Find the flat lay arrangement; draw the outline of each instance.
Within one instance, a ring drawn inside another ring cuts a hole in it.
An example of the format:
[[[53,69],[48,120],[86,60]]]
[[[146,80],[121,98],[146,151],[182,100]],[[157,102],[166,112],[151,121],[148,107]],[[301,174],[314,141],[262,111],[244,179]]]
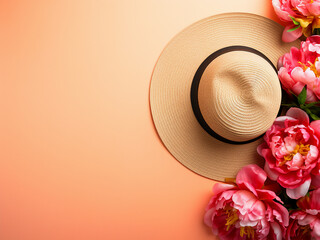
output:
[[[256,15],[245,13],[231,13],[216,15],[200,21],[186,28],[170,41],[160,56],[153,72],[150,90],[150,104],[154,123],[161,139],[168,150],[178,161],[197,174],[220,181],[214,185],[212,197],[205,211],[204,222],[221,239],[320,239],[320,166],[320,35],[320,1],[316,0],[273,0],[272,4],[276,13],[286,26],[285,28],[269,19]]]
[[[99,0],[17,0],[13,1],[0,1],[1,60],[0,67],[1,132],[0,167],[0,240],[179,240],[262,239],[318,239],[319,131],[320,104],[319,77],[319,0],[205,0],[195,1],[121,0],[117,1]]]

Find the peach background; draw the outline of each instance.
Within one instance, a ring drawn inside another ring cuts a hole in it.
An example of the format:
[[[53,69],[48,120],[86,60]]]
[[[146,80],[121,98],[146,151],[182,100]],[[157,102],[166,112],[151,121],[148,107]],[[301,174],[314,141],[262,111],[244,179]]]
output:
[[[166,150],[159,139],[153,126],[149,109],[148,96],[150,78],[155,62],[166,43],[178,32],[195,21],[214,14],[233,11],[250,12],[276,19],[271,7],[271,0],[173,0],[29,0],[0,0],[0,183],[0,236],[1,240],[102,239],[204,239],[215,239],[202,222],[204,209],[210,197],[213,182],[189,171],[176,161]]]

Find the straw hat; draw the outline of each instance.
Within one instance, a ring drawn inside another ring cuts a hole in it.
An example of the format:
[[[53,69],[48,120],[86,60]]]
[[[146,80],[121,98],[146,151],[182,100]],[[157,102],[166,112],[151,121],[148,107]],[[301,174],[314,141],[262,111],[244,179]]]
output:
[[[150,103],[153,120],[159,136],[169,151],[178,161],[191,170],[203,176],[213,179],[222,181],[227,177],[234,177],[239,169],[245,165],[255,163],[261,165],[263,161],[258,155],[256,149],[261,141],[261,137],[272,124],[277,116],[281,102],[281,88],[275,67],[279,57],[290,50],[290,47],[299,45],[298,41],[290,44],[282,43],[281,38],[283,27],[269,19],[256,15],[245,13],[229,13],[214,16],[204,19],[186,28],[172,39],[163,51],[157,62],[152,75],[150,90]]]

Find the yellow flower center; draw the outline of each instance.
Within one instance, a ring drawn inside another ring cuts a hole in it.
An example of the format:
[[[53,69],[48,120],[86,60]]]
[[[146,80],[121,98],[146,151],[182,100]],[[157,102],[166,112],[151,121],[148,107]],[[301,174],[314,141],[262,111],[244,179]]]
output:
[[[301,224],[296,232],[296,236],[297,234],[298,239],[310,239],[311,235],[310,236],[311,230],[310,225],[301,226]]]
[[[228,205],[225,209],[225,212],[227,216],[225,226],[226,224],[226,231],[228,231],[232,225],[234,225],[239,219],[239,217],[237,213],[237,210],[229,206]],[[242,238],[245,234],[248,238],[249,239],[254,239],[254,229],[251,227],[245,226],[247,227],[240,227],[240,235]]]
[[[225,178],[225,183],[235,184],[236,182],[236,178]]]
[[[251,227],[240,227],[240,236],[243,237],[245,235],[247,235],[247,238],[250,239],[254,239],[254,229]]]
[[[279,166],[283,166],[286,162],[291,161],[295,155],[295,154],[300,153],[302,156],[306,156],[308,153],[310,149],[310,145],[309,144],[305,145],[301,143],[302,144],[297,144],[295,148],[292,152],[285,156],[284,155],[284,159],[279,165]]]
[[[320,28],[320,16],[304,16],[299,18],[294,18],[295,21],[299,23],[302,28],[302,33],[303,31],[304,36],[308,37],[311,36],[315,28]],[[292,10],[296,12],[300,15],[300,13],[297,9],[293,8]],[[309,2],[312,3],[313,3],[313,1]]]
[[[225,208],[225,212],[227,215],[226,221],[225,226],[226,224],[226,230],[228,231],[232,225],[233,225],[237,222],[239,218],[236,210],[233,208],[229,206]]]
[[[300,64],[304,71],[306,71],[308,68],[314,72],[316,77],[320,77],[320,74],[316,68],[316,66],[315,65],[318,60],[318,58],[316,58],[314,63],[310,63],[312,62],[308,61],[309,66],[308,66],[305,64],[299,61],[298,63]]]

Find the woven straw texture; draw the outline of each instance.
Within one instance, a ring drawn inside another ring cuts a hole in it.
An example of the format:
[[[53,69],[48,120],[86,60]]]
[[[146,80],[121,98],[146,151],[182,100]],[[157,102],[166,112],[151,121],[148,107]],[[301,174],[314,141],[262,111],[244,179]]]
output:
[[[226,47],[239,45],[249,47],[257,50],[264,54],[275,66],[279,57],[290,50],[290,47],[299,45],[299,41],[288,44],[281,42],[283,27],[271,20],[261,16],[245,13],[228,13],[213,16],[202,20],[188,27],[182,31],[171,40],[160,55],[153,72],[150,88],[150,105],[154,124],[161,139],[168,150],[178,161],[191,170],[201,175],[215,180],[222,181],[227,177],[234,177],[239,169],[245,165],[255,163],[261,166],[263,161],[258,155],[256,149],[262,138],[247,144],[235,145],[219,141],[207,133],[199,124],[193,112],[190,97],[190,90],[194,75],[201,64],[207,57],[218,50]],[[220,56],[211,62],[202,76],[199,87],[199,105],[204,118],[210,127],[218,134],[228,139],[236,141],[245,141],[261,135],[272,125],[280,106],[281,98],[281,91],[279,81],[273,67],[263,58],[253,53],[233,51]]]

